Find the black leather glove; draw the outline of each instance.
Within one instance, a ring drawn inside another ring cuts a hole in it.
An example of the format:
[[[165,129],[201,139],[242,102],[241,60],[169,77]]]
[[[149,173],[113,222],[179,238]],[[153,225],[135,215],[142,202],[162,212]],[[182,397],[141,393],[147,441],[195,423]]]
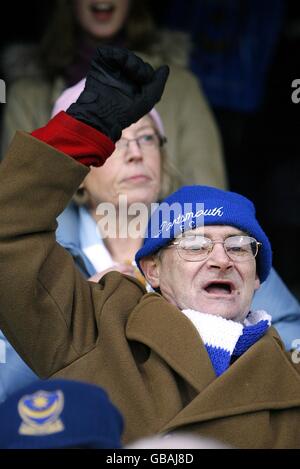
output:
[[[92,61],[90,70],[88,73],[84,90],[76,102],[69,107],[66,112],[73,117],[99,130],[115,142],[120,139],[122,130],[137,121],[151,110],[160,99],[170,70],[166,65],[162,66],[156,71],[147,63],[127,49],[112,47],[102,47],[97,49],[96,56]]]

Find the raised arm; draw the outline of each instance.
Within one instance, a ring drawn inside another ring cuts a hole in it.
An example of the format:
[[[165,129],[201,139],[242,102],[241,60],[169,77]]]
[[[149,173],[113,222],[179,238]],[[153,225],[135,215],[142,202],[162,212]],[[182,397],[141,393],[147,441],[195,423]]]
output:
[[[98,333],[96,323],[93,298],[95,294],[99,297],[99,286],[91,284],[84,280],[74,267],[72,258],[55,241],[56,218],[66,205],[88,172],[87,165],[102,165],[114,149],[113,142],[119,138],[123,129],[149,111],[160,98],[168,73],[167,67],[163,67],[155,71],[132,53],[124,49],[107,48],[99,50],[87,78],[85,89],[75,104],[49,122],[47,126],[34,132],[33,136],[23,133],[18,133],[0,169],[0,201],[1,213],[0,236],[0,327],[20,355],[40,376],[48,376],[80,357],[94,346]]]

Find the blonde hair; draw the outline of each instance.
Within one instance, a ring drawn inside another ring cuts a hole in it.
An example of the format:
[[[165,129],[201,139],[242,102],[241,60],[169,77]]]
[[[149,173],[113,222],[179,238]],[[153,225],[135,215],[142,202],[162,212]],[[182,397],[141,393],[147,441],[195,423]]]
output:
[[[161,149],[161,186],[159,196],[159,200],[163,199],[180,187],[182,184],[181,179],[177,171],[173,167],[170,162],[170,157],[169,159],[168,153],[167,146],[163,146]]]

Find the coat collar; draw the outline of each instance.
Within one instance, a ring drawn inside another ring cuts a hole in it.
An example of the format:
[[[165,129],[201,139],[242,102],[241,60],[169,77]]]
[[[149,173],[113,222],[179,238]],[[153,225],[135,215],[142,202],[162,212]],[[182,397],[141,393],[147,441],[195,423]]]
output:
[[[133,310],[128,321],[126,331],[127,338],[141,342],[148,346],[163,358],[163,360],[199,392],[200,392],[211,382],[215,379],[215,373],[205,347],[192,323],[174,306],[169,303],[159,295],[154,293],[151,293],[144,296],[138,306]]]
[[[280,345],[276,331],[272,328],[222,375],[217,379],[204,345],[194,326],[189,321],[178,309],[156,294],[149,294],[144,296],[139,304],[133,311],[127,323],[126,334],[128,339],[140,341],[156,352],[172,368],[198,392],[197,396],[181,411],[161,430],[165,432],[186,424],[204,421],[221,417],[246,413],[267,409],[282,409],[300,405],[300,377]]]

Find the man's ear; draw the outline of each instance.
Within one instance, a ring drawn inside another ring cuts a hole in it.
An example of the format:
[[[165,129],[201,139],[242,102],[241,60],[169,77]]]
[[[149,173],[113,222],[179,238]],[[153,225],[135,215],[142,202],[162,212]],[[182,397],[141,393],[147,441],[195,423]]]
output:
[[[255,283],[254,288],[255,292],[260,286],[260,281],[258,276],[256,272]]]
[[[160,263],[159,256],[157,255],[151,255],[153,256],[148,256],[141,259],[140,261],[140,265],[146,278],[147,282],[151,285],[153,289],[159,288],[160,284]]]

